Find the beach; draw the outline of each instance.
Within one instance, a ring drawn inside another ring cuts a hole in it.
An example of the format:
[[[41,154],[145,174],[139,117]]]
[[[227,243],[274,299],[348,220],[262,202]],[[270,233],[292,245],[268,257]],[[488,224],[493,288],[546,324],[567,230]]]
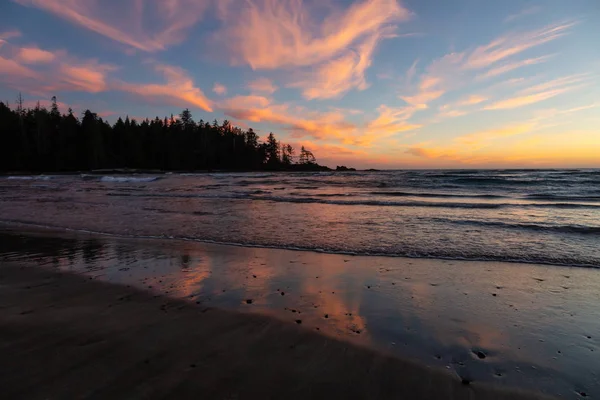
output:
[[[441,370],[389,356],[320,335],[311,330],[271,318],[202,307],[188,301],[176,300],[124,286],[101,283],[89,277],[53,271],[33,266],[22,266],[3,263],[1,267],[1,292],[0,334],[3,356],[0,364],[2,393],[7,398],[47,399],[52,398],[189,398],[194,397],[226,399],[241,398],[311,398],[520,399],[541,398],[512,391],[504,391],[463,379]]]
[[[85,393],[99,397],[156,398],[173,394],[209,393],[211,398],[296,398],[335,396],[367,398],[516,398],[504,390],[517,390],[566,398],[592,396],[598,392],[598,312],[591,298],[600,291],[594,270],[525,264],[353,256],[169,240],[139,239],[35,228],[22,225],[3,225],[1,235],[3,348],[12,355],[4,357],[3,378],[16,397],[41,398],[50,394]]]

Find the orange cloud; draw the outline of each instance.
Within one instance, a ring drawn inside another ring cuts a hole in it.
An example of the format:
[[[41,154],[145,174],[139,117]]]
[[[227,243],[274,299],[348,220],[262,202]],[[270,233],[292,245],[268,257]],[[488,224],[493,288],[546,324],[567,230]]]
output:
[[[457,137],[453,140],[457,143],[463,146],[469,147],[470,149],[475,150],[487,146],[495,140],[530,132],[537,126],[532,122],[528,122],[498,129],[488,130],[465,135]]]
[[[343,10],[327,7],[331,12],[325,19],[318,19],[310,6],[298,0],[248,0],[244,2],[226,1],[219,4],[219,14],[224,21],[223,28],[214,35],[214,43],[221,48],[227,48],[233,65],[248,65],[254,69],[298,68],[298,73],[292,74],[289,87],[299,88],[307,99],[336,97],[354,88],[362,90],[367,87],[364,76],[366,70],[371,64],[371,60],[378,41],[391,36],[396,24],[409,18],[409,12],[396,0],[359,0]]]
[[[154,99],[158,98],[169,102],[174,105],[184,107],[192,105],[209,112],[213,112],[212,103],[204,94],[201,89],[195,87],[194,82],[184,70],[178,67],[166,65],[156,65],[155,70],[163,75],[166,79],[167,83],[163,84],[133,84],[122,82],[118,85],[119,90],[122,90],[137,94],[145,98]]]
[[[227,92],[227,88],[223,85],[217,82],[218,83],[215,83],[212,90],[213,90],[213,92],[219,95],[225,95]]]
[[[247,86],[249,90],[253,93],[257,93],[272,94],[278,90],[278,86],[274,85],[272,81],[266,78],[259,78],[250,82],[249,82]]]
[[[363,139],[363,143],[370,143],[377,139],[420,128],[421,125],[411,124],[406,121],[413,115],[417,108],[412,107],[392,108],[382,104],[378,109],[379,114],[378,117],[368,123],[366,131],[367,133],[367,137]]]
[[[111,39],[143,51],[153,51],[164,50],[170,45],[179,43],[185,38],[185,32],[199,21],[210,2],[209,0],[164,0],[153,2],[138,1],[132,2],[119,2],[88,0],[12,0],[22,5],[38,8],[58,16],[84,28],[88,29]],[[151,24],[145,23],[143,18],[150,14],[153,18]],[[147,29],[151,25],[151,30]]]
[[[26,64],[31,64],[48,63],[54,61],[56,57],[54,53],[34,47],[28,48],[21,48],[17,56],[20,61]]]
[[[13,84],[17,83],[15,79],[38,79],[40,78],[39,74],[35,71],[27,67],[22,65],[13,59],[3,58],[5,57],[0,56],[0,80],[2,80],[9,84]]]
[[[308,111],[302,108],[292,109],[288,104],[272,104],[270,100],[262,96],[238,96],[219,103],[219,107],[226,115],[236,119],[257,122],[264,122],[282,125],[285,129],[291,132],[294,137],[310,136],[317,139],[332,139],[344,141],[349,141],[356,128],[353,124],[346,122],[342,113],[334,112],[320,113]]]
[[[76,90],[94,93],[105,91],[107,87],[106,77],[107,73],[116,69],[115,67],[108,65],[100,64],[96,62],[90,62],[77,65],[62,64],[57,68],[60,75],[60,82],[68,84],[68,90]],[[57,88],[64,88],[64,85],[57,85]]]
[[[254,69],[270,69],[288,66],[305,66],[314,65],[334,59],[357,43],[378,33],[391,23],[395,23],[408,19],[410,13],[395,0],[366,0],[354,3],[346,10],[335,10],[319,24],[313,17],[311,11],[302,1],[294,0],[248,0],[242,3],[235,1],[225,2],[221,9],[221,17],[225,20],[224,28],[215,35],[216,40],[230,50],[231,60],[234,64],[248,64]]]
[[[391,30],[382,30],[382,32],[373,35],[357,46],[354,49],[350,48],[337,58],[324,63],[305,75],[303,79],[288,85],[291,87],[296,87],[302,89],[304,97],[308,99],[325,98],[333,98],[341,95],[354,88],[361,90],[365,90],[368,86],[365,77],[365,72],[371,65],[373,54],[378,41],[384,37],[393,37]]]

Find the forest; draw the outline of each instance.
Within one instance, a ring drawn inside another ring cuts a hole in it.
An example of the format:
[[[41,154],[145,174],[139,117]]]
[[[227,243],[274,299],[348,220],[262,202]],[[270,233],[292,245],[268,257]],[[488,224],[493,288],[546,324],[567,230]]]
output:
[[[262,141],[252,128],[246,130],[233,126],[227,119],[220,125],[216,120],[211,123],[202,120],[195,122],[189,109],[184,109],[178,117],[147,119],[139,122],[134,119],[119,118],[113,126],[88,109],[78,119],[70,108],[64,115],[59,109],[56,97],[53,96],[50,110],[38,105],[34,108],[25,109],[20,95],[14,110],[7,104],[0,102],[0,171],[61,172],[106,169],[174,170],[180,171],[225,170],[252,171],[257,170],[329,170],[317,164],[312,152],[302,147],[297,155],[292,145],[281,143],[272,132]]]

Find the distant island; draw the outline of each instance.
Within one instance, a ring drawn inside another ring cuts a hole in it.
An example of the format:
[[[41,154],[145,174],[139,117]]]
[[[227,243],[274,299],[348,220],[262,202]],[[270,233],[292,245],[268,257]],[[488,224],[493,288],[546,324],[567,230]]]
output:
[[[59,172],[106,170],[210,171],[223,170],[248,171],[334,171],[330,168],[318,164],[313,153],[302,145],[299,153],[289,144],[281,143],[272,132],[262,142],[252,128],[245,130],[234,126],[228,121],[219,122],[195,121],[189,109],[183,110],[177,117],[173,116],[139,121],[128,118],[119,118],[113,126],[90,110],[83,112],[81,119],[77,118],[70,107],[65,115],[59,111],[56,97],[52,97],[52,102],[50,110],[38,105],[34,108],[24,108],[20,95],[16,107],[12,110],[7,103],[0,102],[0,125],[2,129],[0,140],[0,171]],[[336,171],[350,171],[355,169],[337,166]]]

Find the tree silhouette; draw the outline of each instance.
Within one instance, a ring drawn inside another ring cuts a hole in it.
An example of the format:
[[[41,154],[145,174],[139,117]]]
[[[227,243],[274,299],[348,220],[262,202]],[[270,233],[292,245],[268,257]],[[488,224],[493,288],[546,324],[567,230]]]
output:
[[[303,147],[299,159],[299,164],[294,164],[294,150],[291,145],[281,143],[271,132],[263,143],[253,129],[244,130],[234,126],[227,119],[221,124],[216,120],[211,123],[201,120],[196,124],[190,110],[186,108],[177,118],[173,116],[137,121],[126,116],[124,120],[120,116],[112,126],[90,110],[84,111],[79,120],[69,108],[66,114],[61,114],[56,97],[52,97],[50,111],[39,105],[32,109],[24,109],[23,98],[20,94],[15,109],[11,109],[8,104],[0,102],[0,171],[72,171],[125,168],[132,169],[185,170],[287,170],[328,169],[317,164],[314,155]]]

